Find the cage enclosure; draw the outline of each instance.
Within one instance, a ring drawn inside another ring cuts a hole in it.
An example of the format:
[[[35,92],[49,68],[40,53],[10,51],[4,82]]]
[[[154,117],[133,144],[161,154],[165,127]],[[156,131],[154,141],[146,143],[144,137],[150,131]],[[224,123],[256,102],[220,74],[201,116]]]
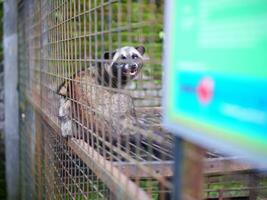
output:
[[[163,130],[161,123],[162,69],[163,33],[163,16],[164,0],[20,0],[18,4],[18,55],[19,87],[21,199],[141,199],[171,199],[173,168],[173,156],[172,151],[173,139],[171,134]],[[227,173],[251,172],[250,166],[244,166],[223,158],[217,159],[218,155],[214,153],[207,153],[208,158],[205,162],[204,173],[206,177],[205,194],[204,198],[222,198],[227,187],[219,182],[232,180],[241,181],[239,185],[245,192],[228,192],[225,197],[248,196],[249,191],[256,191],[242,183],[253,179],[220,175]],[[263,188],[256,190],[260,196],[266,195]],[[199,160],[196,154],[189,154],[193,160]],[[231,189],[234,184],[230,183]],[[202,172],[197,173],[202,176]]]

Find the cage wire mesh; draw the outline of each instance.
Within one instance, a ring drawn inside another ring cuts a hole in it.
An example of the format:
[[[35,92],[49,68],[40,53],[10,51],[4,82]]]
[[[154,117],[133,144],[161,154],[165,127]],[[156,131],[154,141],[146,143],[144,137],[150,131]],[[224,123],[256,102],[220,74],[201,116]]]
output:
[[[170,199],[173,158],[172,152],[173,140],[171,135],[163,130],[161,124],[161,97],[162,91],[161,82],[162,68],[161,64],[163,36],[163,11],[164,1],[159,0],[24,0],[19,2],[18,38],[20,121],[21,199],[166,199]],[[203,198],[212,199],[234,198],[234,197],[255,199],[266,198],[266,178],[251,170],[250,166],[244,166],[226,158],[220,158],[216,153],[206,153],[203,173],[198,171],[199,176],[205,175],[205,187]],[[185,155],[194,161],[202,159],[188,151]],[[64,133],[73,135],[63,138]],[[197,171],[192,168],[186,172]],[[63,116],[59,115],[63,108]]]

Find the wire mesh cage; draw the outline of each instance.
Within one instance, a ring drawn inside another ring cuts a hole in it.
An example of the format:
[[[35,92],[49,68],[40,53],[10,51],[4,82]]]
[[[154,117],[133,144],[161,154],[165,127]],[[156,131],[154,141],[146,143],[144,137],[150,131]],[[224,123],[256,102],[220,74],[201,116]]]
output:
[[[173,186],[171,181],[173,174],[173,156],[172,152],[173,136],[162,129],[161,122],[162,69],[163,17],[164,0],[81,0],[25,0],[19,2],[18,46],[19,70],[21,173],[21,199],[170,199]],[[223,180],[232,180],[231,174],[242,170],[228,171],[228,166],[238,166],[233,169],[241,169],[239,164],[220,165],[224,160],[214,160],[217,154],[207,153],[208,158],[204,161],[205,171],[197,173],[200,178],[205,175],[205,192],[203,199],[219,199],[238,196],[249,196],[250,191],[258,192],[261,184],[261,196],[266,197],[265,178],[258,182],[257,190],[249,183],[242,193],[225,192],[228,184],[222,184]],[[194,161],[203,159],[189,152],[187,155]],[[242,175],[238,180],[246,180]]]
[[[170,168],[172,137],[163,131],[160,125],[161,117],[160,109],[161,93],[161,61],[163,21],[163,3],[159,1],[126,1],[122,0],[108,1],[22,1],[19,6],[19,57],[21,112],[26,120],[21,127],[23,146],[29,144],[41,146],[39,152],[42,159],[38,161],[41,173],[45,175],[42,189],[49,199],[57,198],[68,199],[86,198],[97,199],[130,199],[134,198],[147,199],[168,196],[170,189],[169,174]],[[28,159],[22,157],[22,162],[26,160],[36,163],[34,156],[25,151],[32,151],[29,145],[22,154],[30,155]],[[31,120],[27,105],[35,107],[32,111],[34,115]],[[39,182],[32,177],[31,181],[22,179],[29,183]],[[95,195],[88,188],[96,191],[96,196],[91,198],[90,195]],[[36,116],[41,113],[41,117],[36,120]],[[28,135],[32,130],[36,135]],[[33,194],[37,195],[36,191],[32,189]],[[28,125],[34,122],[35,118],[35,125]],[[42,125],[38,125],[40,119]]]

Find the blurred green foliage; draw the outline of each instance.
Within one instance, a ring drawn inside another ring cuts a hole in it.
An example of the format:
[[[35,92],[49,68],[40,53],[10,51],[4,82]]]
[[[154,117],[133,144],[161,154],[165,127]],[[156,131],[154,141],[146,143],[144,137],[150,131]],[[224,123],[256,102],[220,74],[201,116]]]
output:
[[[67,39],[67,42],[62,43],[62,49],[67,46],[70,50],[67,54],[62,52],[61,55],[73,59],[101,59],[103,55],[103,51],[108,51],[116,49],[123,46],[134,46],[143,45],[146,49],[146,53],[149,58],[149,62],[145,66],[144,70],[146,75],[151,76],[156,82],[161,83],[162,66],[161,63],[162,57],[163,33],[163,0],[158,0],[154,1],[144,0],[139,1],[135,0],[130,1],[124,0],[118,0],[118,3],[107,3],[103,5],[101,0],[91,1],[80,1],[79,7],[74,0],[68,3],[68,7],[72,10],[67,16],[63,9],[53,13],[48,24],[49,27],[53,27],[58,23],[62,23],[62,27],[58,28],[56,35],[59,37],[55,37],[55,33],[53,32],[49,39],[62,38]],[[64,66],[66,72],[68,68],[67,63],[61,63],[61,66]],[[52,51],[50,55],[52,56],[57,55]]]

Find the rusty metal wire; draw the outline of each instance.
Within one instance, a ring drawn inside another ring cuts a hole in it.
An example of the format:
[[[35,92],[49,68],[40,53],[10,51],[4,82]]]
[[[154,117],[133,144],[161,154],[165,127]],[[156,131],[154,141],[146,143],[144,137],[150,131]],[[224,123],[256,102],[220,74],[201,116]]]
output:
[[[21,150],[21,199],[143,199],[170,199],[170,192],[173,186],[171,181],[173,173],[172,135],[163,130],[161,124],[161,79],[162,69],[161,62],[163,37],[163,10],[164,2],[160,0],[55,0],[25,0],[19,2],[19,70]],[[105,65],[103,54],[125,46],[135,46],[143,45],[146,50],[145,55],[150,59],[145,61],[144,66],[136,80],[131,80],[126,87],[121,87],[121,81],[117,87],[103,84],[103,76],[100,83],[90,81],[92,70],[100,63]],[[241,165],[228,163],[227,166],[221,166],[222,160],[216,160],[218,154],[208,152],[209,158],[204,161],[204,172],[197,171],[198,167],[190,164],[192,170],[199,174],[200,180],[205,174],[205,198],[218,198],[222,195],[231,196],[231,191],[226,192],[222,179],[227,180],[231,179],[229,174],[238,172],[227,168],[242,169]],[[65,82],[70,83],[78,90],[71,90],[66,98],[71,104],[70,114],[72,137],[66,138],[62,137],[61,123],[58,117],[61,97],[58,93],[58,88]],[[187,153],[185,154],[194,162],[202,163],[202,157],[198,154]],[[92,102],[104,103],[100,110]],[[132,112],[122,112],[124,106]],[[251,185],[243,190],[250,191]],[[258,190],[266,191],[263,186]],[[261,191],[261,197],[267,194]],[[259,185],[264,184],[262,180]],[[248,167],[247,172],[252,168]],[[120,114],[118,118],[117,110]]]

